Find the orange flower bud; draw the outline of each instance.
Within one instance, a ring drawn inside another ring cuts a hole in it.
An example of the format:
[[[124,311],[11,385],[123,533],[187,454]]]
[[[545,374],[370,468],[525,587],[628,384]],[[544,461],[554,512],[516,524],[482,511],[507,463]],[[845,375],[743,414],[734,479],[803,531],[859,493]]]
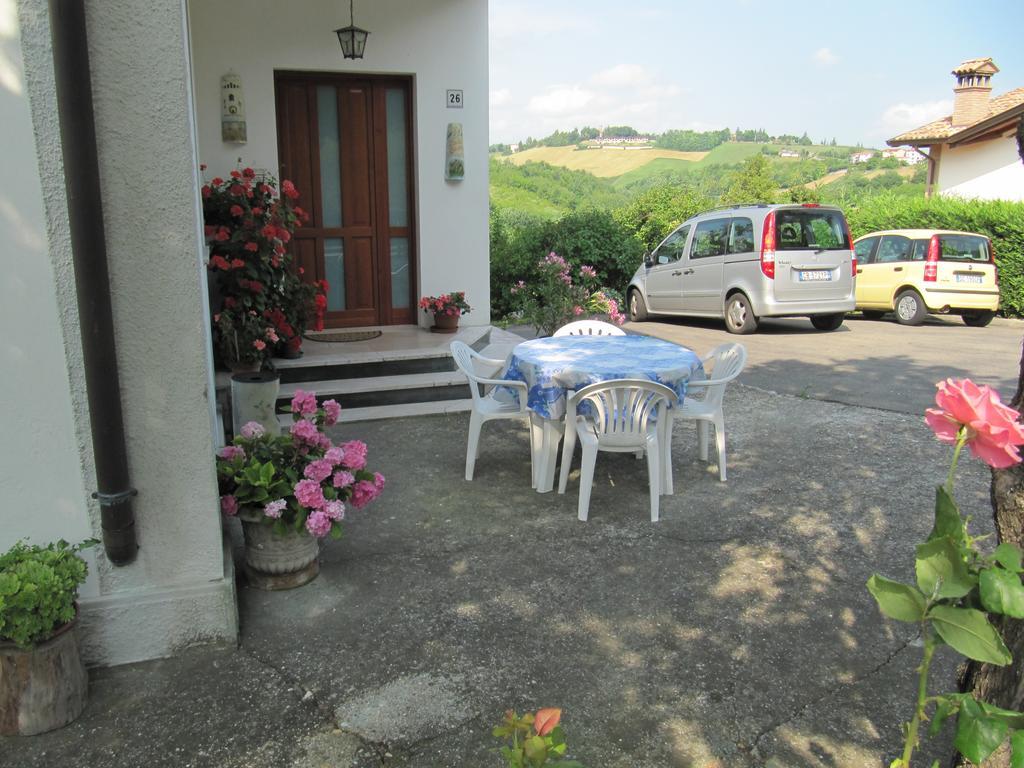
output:
[[[544,736],[550,733],[558,724],[560,720],[561,712],[560,708],[544,708],[537,711],[535,718],[534,726],[536,733],[540,736]]]

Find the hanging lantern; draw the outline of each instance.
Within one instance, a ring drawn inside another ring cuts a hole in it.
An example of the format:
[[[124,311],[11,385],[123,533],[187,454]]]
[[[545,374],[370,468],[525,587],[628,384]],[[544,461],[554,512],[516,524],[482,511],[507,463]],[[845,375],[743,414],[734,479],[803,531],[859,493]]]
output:
[[[353,0],[350,0],[350,25],[345,27],[334,30],[338,37],[343,53],[344,58],[351,59],[362,59],[364,52],[366,42],[369,32],[354,25]]]

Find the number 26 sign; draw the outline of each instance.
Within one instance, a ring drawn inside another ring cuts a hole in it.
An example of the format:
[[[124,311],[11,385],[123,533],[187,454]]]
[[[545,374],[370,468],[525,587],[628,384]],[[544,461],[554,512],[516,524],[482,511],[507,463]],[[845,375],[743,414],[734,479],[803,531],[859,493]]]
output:
[[[446,106],[449,108],[463,108],[463,90],[446,90]]]

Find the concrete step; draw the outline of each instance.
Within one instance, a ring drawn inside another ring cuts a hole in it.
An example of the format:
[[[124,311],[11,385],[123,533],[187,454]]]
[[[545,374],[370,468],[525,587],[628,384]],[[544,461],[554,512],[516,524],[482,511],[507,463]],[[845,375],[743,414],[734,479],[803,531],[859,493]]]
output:
[[[394,405],[349,408],[343,409],[340,421],[344,423],[399,418],[428,415],[462,413],[472,409],[472,400],[468,398],[464,400],[453,400],[409,403]],[[279,417],[282,433],[286,433],[293,423],[290,414],[281,414]]]
[[[277,406],[287,408],[296,390],[301,389],[315,392],[319,401],[334,399],[342,405],[343,409],[402,405],[416,403],[460,400],[471,398],[467,379],[459,371],[442,371],[442,372],[314,381],[282,383]]]

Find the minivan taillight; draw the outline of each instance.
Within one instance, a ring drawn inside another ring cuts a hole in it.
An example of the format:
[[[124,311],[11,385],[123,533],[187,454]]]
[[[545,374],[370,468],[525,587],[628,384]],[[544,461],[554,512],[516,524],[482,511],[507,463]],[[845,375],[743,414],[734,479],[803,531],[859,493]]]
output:
[[[846,231],[847,241],[850,247],[851,263],[851,276],[855,281],[857,274],[857,261],[855,247],[851,235],[848,223],[844,221]]]
[[[775,210],[769,212],[764,221],[762,236],[760,256],[760,265],[762,273],[770,279],[774,279],[775,275],[775,250],[776,246],[775,225]]]
[[[940,250],[939,235],[933,235],[930,240],[924,267],[924,281],[929,282],[933,282],[937,281],[937,272]]]

